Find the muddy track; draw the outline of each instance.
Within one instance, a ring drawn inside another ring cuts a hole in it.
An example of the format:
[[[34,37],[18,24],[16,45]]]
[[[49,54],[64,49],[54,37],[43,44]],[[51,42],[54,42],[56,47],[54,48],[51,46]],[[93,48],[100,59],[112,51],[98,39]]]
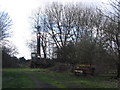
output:
[[[47,83],[45,83],[41,81],[36,78],[31,74],[27,73],[25,73],[35,84],[35,88],[38,90],[40,89],[38,88],[57,88]]]
[[[35,84],[35,89],[38,90],[41,88],[58,88],[47,83],[45,83],[39,80],[31,74],[29,73],[23,73],[26,74]],[[79,86],[75,84],[69,83],[67,85],[66,83],[66,88],[85,88],[83,86]]]
[[[73,83],[66,84],[66,87],[69,88],[86,88],[80,85],[77,85],[74,83]]]

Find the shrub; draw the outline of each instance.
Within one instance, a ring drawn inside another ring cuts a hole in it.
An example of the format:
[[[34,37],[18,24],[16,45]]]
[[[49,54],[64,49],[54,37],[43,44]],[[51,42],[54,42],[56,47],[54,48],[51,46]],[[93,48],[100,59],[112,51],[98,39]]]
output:
[[[55,67],[54,65],[52,68],[49,69],[53,71],[60,72],[71,71],[71,67],[72,68],[70,64],[62,63],[55,63]]]

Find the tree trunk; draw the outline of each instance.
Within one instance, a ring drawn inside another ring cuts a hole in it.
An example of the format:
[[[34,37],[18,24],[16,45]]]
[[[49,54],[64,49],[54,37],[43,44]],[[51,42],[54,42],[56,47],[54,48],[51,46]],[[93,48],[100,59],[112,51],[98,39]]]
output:
[[[46,60],[46,53],[44,49],[44,57]]]
[[[120,78],[120,43],[118,37],[119,37],[119,33],[117,34],[116,35],[116,43],[118,47],[117,49],[118,53],[118,58],[117,71],[117,78],[116,76],[117,79]],[[119,27],[118,28],[119,30]]]
[[[47,56],[46,55],[46,46],[43,46],[43,43],[42,45],[44,56],[45,60]]]
[[[117,69],[117,77],[115,78],[120,78],[120,64],[118,64]]]
[[[118,60],[117,73],[117,78],[120,78],[120,49],[118,52]]]

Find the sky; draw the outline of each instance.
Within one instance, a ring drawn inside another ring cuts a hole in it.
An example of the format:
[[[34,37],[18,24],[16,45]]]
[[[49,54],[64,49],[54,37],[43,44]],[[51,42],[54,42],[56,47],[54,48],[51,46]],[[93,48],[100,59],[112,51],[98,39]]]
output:
[[[13,33],[12,32],[12,37],[8,39],[18,48],[19,55],[18,53],[17,57],[19,58],[20,57],[26,57],[24,58],[29,59],[31,58],[31,54],[30,50],[26,44],[26,40],[27,41],[33,38],[31,33],[32,29],[30,19],[31,16],[33,11],[38,9],[40,7],[44,9],[44,6],[45,8],[46,4],[51,3],[54,1],[65,3],[70,2],[81,2],[87,4],[91,3],[92,1],[92,4],[97,5],[95,4],[100,4],[102,2],[106,3],[109,1],[107,0],[0,0],[0,10],[7,12],[12,20],[13,24],[11,28],[11,29]]]

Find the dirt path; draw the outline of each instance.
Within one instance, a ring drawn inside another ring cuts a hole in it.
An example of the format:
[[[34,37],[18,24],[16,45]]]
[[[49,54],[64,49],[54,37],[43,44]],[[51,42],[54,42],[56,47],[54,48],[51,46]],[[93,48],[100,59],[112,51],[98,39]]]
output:
[[[39,80],[32,75],[33,74],[27,73],[23,73],[26,74],[35,84],[35,86],[36,90],[39,90],[39,88],[57,88],[47,83],[45,83]],[[84,87],[76,85],[77,84],[68,83],[67,85],[66,83],[66,88],[84,88]]]
[[[65,86],[68,88],[84,88],[86,87],[80,86],[79,86],[73,83],[70,83]]]
[[[57,88],[47,83],[45,83],[39,80],[32,75],[28,73],[24,73],[30,78],[31,78],[31,81],[32,79],[35,84],[35,88],[37,89],[38,88]]]

